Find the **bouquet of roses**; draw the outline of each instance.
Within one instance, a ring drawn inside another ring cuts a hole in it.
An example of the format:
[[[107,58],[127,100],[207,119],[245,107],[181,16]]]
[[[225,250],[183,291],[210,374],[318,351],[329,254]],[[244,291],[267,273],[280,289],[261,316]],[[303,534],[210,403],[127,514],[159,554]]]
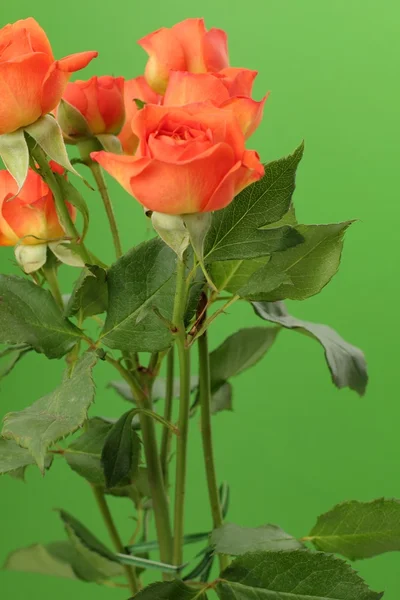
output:
[[[296,171],[303,155],[303,144],[286,157],[264,165],[256,151],[247,148],[248,140],[261,123],[265,101],[251,98],[256,71],[229,66],[226,32],[207,28],[202,19],[189,19],[170,28],[163,28],[138,41],[149,56],[144,75],[126,82],[122,77],[103,76],[69,83],[71,74],[85,67],[98,53],[85,51],[56,61],[46,34],[31,17],[0,29],[0,153],[5,169],[0,172],[0,246],[14,246],[17,275],[0,275],[0,338],[3,376],[23,367],[23,357],[30,352],[65,361],[65,374],[58,388],[20,411],[5,415],[0,441],[0,471],[22,479],[28,465],[36,465],[44,475],[60,459],[89,483],[111,539],[107,546],[76,517],[61,509],[67,539],[14,551],[7,560],[5,568],[72,578],[125,590],[125,598],[191,600],[217,596],[221,599],[376,600],[383,594],[372,592],[344,558],[356,560],[399,549],[400,504],[397,500],[354,501],[342,503],[318,518],[312,529],[299,540],[272,523],[248,529],[228,521],[229,487],[215,470],[212,440],[212,415],[232,408],[232,378],[262,359],[270,351],[282,327],[312,338],[322,345],[334,385],[364,394],[367,382],[366,365],[362,352],[325,325],[302,321],[288,313],[283,300],[303,300],[320,292],[338,270],[344,234],[352,222],[308,226],[297,222],[293,200]],[[211,517],[209,532],[185,531],[185,491],[190,427],[199,418]],[[143,221],[150,220],[156,235],[124,253],[103,170],[116,179],[144,208]],[[103,236],[114,244],[116,261],[106,265],[87,245],[90,211],[75,182],[84,177],[97,187],[111,227]],[[105,361],[115,369],[118,378],[109,385],[127,402],[118,420],[88,414],[95,397],[94,373]],[[246,303],[260,320],[257,327],[238,329],[210,354],[207,336],[210,325],[238,302]],[[134,530],[118,532],[108,501],[109,495],[130,503],[136,523]],[[58,275],[63,264],[77,271],[76,283],[66,296],[60,289]],[[66,145],[75,146],[80,156],[70,160]],[[199,552],[191,553],[191,544],[200,544]]]

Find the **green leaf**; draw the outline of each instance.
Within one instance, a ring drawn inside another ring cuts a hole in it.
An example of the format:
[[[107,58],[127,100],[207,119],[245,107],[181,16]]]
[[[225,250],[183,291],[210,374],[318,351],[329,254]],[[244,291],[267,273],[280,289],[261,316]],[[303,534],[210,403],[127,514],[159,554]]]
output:
[[[300,245],[285,252],[275,253],[264,267],[253,274],[247,284],[237,292],[240,296],[249,300],[260,301],[271,301],[282,300],[286,298],[301,300],[319,293],[337,272],[340,261],[343,243],[343,236],[351,221],[337,224],[321,225],[301,225],[297,228],[304,238],[304,242]],[[286,277],[287,282],[276,286],[276,289],[271,290],[271,281],[277,279]]]
[[[79,553],[69,541],[60,541],[44,545],[36,544],[26,548],[18,549],[9,555],[4,566],[5,570],[35,573],[50,576],[60,577],[88,582],[98,582],[103,581],[109,578],[123,574],[123,569],[113,562],[111,568],[100,571],[90,562],[90,558]]]
[[[140,452],[141,444],[140,439],[132,427],[133,411],[127,411],[115,424],[110,430],[107,436],[102,450],[101,459],[104,471],[107,487],[111,488],[116,486],[127,477],[137,472],[140,460]]]
[[[56,162],[67,170],[81,178],[80,174],[73,167],[70,162],[64,142],[61,129],[55,118],[51,115],[47,114],[29,126],[25,127],[25,131],[31,136],[42,149],[48,157]]]
[[[2,435],[9,439],[13,439],[21,446],[28,449],[35,459],[40,469],[44,471],[46,451],[54,443],[72,433],[82,426],[87,417],[87,412],[94,399],[95,393],[95,388],[92,376],[92,370],[97,360],[96,354],[88,351],[77,361],[71,375],[67,369],[62,383],[58,388],[22,411],[9,413],[5,416]]]
[[[54,556],[49,547],[37,544],[28,547],[19,549],[13,552],[8,556],[3,568],[10,571],[16,571],[41,574],[41,575],[61,577],[71,579],[79,579],[71,563],[59,560],[57,556]],[[69,542],[64,542],[70,547]]]
[[[277,328],[260,327],[241,329],[229,337],[216,349],[210,355],[211,379],[211,385],[213,390],[217,388],[230,378],[239,374],[255,365],[265,354],[270,349],[274,342],[279,331]]]
[[[13,132],[0,135],[0,156],[3,161],[5,166],[12,176],[18,185],[18,189],[16,195],[19,193],[27,177],[29,165],[29,151],[22,128]]]
[[[234,561],[221,575],[215,589],[220,600],[364,600],[379,600],[384,594],[371,591],[355,571],[346,562],[327,554],[309,552],[305,550],[288,551],[254,552],[243,555]]]
[[[396,499],[386,499],[382,498],[369,502],[348,501],[336,506],[330,511],[320,516],[306,540],[311,541],[317,549],[325,552],[338,553],[352,560],[369,558],[387,552],[400,551],[400,501]]]
[[[265,229],[260,229],[269,224],[278,222],[289,209],[295,186],[296,169],[302,157],[303,151],[303,143],[291,155],[266,165],[265,176],[259,181],[243,190],[228,207],[215,213],[210,230],[205,241],[205,262],[212,262],[225,260],[246,259],[269,255],[273,252],[284,250],[300,243],[302,238],[297,231],[289,226]]]
[[[208,600],[205,591],[193,588],[189,588],[186,584],[181,581],[177,580],[175,581],[152,584],[146,587],[135,596],[135,600]]]
[[[13,474],[13,472],[18,471],[23,476],[26,467],[35,464],[35,460],[28,450],[19,446],[14,440],[9,440],[0,438],[0,474]],[[45,459],[45,468],[48,469],[51,465],[53,457],[51,455],[47,455]]]
[[[210,264],[210,275],[215,285],[220,292],[224,290],[233,294],[234,294],[247,283],[251,276],[270,260],[270,256],[266,256],[248,260],[223,261]]]
[[[108,306],[108,291],[106,279],[106,271],[100,267],[93,265],[88,265],[81,273],[75,285],[65,310],[65,315],[68,317],[75,315],[80,312],[84,318],[102,313],[106,311]]]
[[[50,293],[24,278],[12,276],[0,275],[0,342],[8,344],[27,344],[39,353],[43,353],[49,358],[59,358],[66,354],[82,337],[82,331],[65,319]]]
[[[112,424],[107,422],[102,419],[96,417],[87,421],[87,426],[85,432],[78,438],[72,442],[64,452],[64,456],[70,468],[91,483],[100,486],[105,486],[104,472],[101,463],[101,453],[106,437],[112,428]]]
[[[110,269],[108,273],[109,309],[101,340],[104,344],[110,347],[133,352],[140,351],[154,352],[166,349],[172,341],[172,334],[170,330],[160,317],[154,312],[155,308],[167,319],[171,320],[175,293],[175,254],[157,237],[134,248],[117,261]]]
[[[233,411],[232,397],[233,393],[232,386],[229,382],[226,382],[221,385],[212,393],[211,402],[211,412],[213,415],[219,412],[224,411]]]
[[[211,542],[215,547],[215,551],[219,553],[236,556],[259,550],[267,551],[290,550],[294,550],[303,548],[302,543],[285,532],[278,526],[269,524],[255,528],[248,528],[226,522],[222,527],[214,530],[211,536]]]
[[[7,356],[7,360],[2,363],[0,367],[0,380],[9,375],[21,358],[31,351],[31,348],[25,345],[19,346],[10,346],[0,353],[0,359]]]
[[[263,319],[293,330],[303,334],[316,340],[323,346],[327,363],[334,383],[339,388],[348,387],[363,395],[365,392],[368,381],[367,367],[364,355],[361,350],[342,339],[338,333],[326,325],[303,321],[289,315],[283,302],[265,303],[252,303],[256,314]]]
[[[89,550],[110,561],[114,562],[118,562],[117,558],[95,535],[90,532],[88,528],[77,519],[67,512],[63,510],[59,510],[59,514],[66,528],[69,536],[71,532],[74,534],[72,541],[74,544],[75,538],[79,540],[82,545]]]
[[[246,260],[227,261],[215,262],[210,265],[210,274],[213,281],[219,291],[225,290],[235,295],[240,288],[244,287],[250,277],[270,260],[270,256],[264,256],[258,258]],[[286,214],[277,222],[272,225],[268,225],[264,228],[274,228],[285,225],[296,226],[297,223],[293,206],[291,206]]]
[[[89,224],[89,210],[85,200],[78,190],[63,176],[54,172],[54,176],[56,177],[58,184],[62,191],[63,198],[66,198],[70,204],[71,204],[82,214],[83,220],[83,229],[81,237],[82,242],[85,239],[87,232]]]

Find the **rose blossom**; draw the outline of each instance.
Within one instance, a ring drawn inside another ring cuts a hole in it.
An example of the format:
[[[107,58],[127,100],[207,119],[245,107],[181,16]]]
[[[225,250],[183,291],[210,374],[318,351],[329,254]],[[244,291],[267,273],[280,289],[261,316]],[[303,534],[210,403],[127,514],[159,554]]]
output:
[[[195,73],[217,72],[229,66],[227,43],[227,35],[223,30],[214,28],[207,31],[203,19],[185,19],[171,28],[162,28],[144,37],[138,42],[148,54],[149,58],[145,70],[145,76],[148,83],[157,93],[163,94],[166,88],[170,71],[187,71]]]
[[[132,130],[139,140],[138,149],[134,157],[94,151],[90,156],[120,182],[123,187],[148,209],[167,214],[183,214],[213,211],[224,208],[245,187],[263,176],[264,169],[256,152],[245,149],[244,135],[233,112],[217,108],[210,103],[199,103],[178,107],[161,106],[148,104],[136,114],[132,121]]]
[[[115,78],[110,76],[105,76],[97,77],[95,76],[86,81],[79,80],[68,83],[62,98],[75,108],[86,120],[89,130],[93,135],[106,134],[119,134],[125,120],[124,95],[124,77]],[[74,139],[77,133],[73,127],[63,132]],[[66,127],[61,123],[63,131]]]
[[[71,55],[59,60],[55,60],[46,34],[32,17],[6,26],[0,30],[0,86],[1,90],[0,115],[0,134],[13,132],[17,129],[31,124],[54,109],[61,99],[63,92],[72,73],[85,67],[93,58],[97,56],[97,52],[84,52]]]
[[[65,237],[65,233],[58,219],[53,196],[48,186],[43,181],[40,176],[30,169],[25,183],[16,197],[18,185],[7,170],[0,170],[0,246],[14,246],[18,244],[16,251],[17,259],[26,271],[30,272],[42,266],[46,260],[47,242],[57,244],[57,240]],[[70,215],[74,220],[76,213],[74,207],[68,203],[67,204]],[[59,165],[54,164],[54,171],[60,172]]]

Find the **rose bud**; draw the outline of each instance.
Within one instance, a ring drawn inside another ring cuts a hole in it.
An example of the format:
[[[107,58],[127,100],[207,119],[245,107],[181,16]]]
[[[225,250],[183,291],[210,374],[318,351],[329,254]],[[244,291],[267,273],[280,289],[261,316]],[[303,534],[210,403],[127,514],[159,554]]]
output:
[[[262,120],[264,105],[268,95],[260,101],[256,101],[251,98],[252,84],[258,72],[245,69],[228,68],[213,74],[199,74],[172,71],[164,98],[163,104],[169,106],[180,106],[192,103],[210,101],[216,106],[229,110],[235,115],[246,138],[252,135]]]
[[[121,143],[123,151],[127,154],[134,154],[138,144],[138,137],[132,132],[131,122],[133,118],[139,110],[135,100],[139,100],[145,103],[160,104],[162,97],[154,92],[149,86],[142,75],[131,80],[125,81],[124,93],[125,109],[125,123],[118,137]]]
[[[66,106],[62,103],[57,112],[57,117],[60,125],[66,136],[73,139],[104,134],[118,134],[123,126],[125,118],[124,97],[124,77],[119,77],[103,76],[99,77],[95,76],[85,82],[80,80],[68,83],[62,98],[67,104]],[[68,110],[69,106],[74,107],[74,111]],[[76,110],[79,114],[77,120],[75,116]]]
[[[166,91],[170,71],[187,71],[195,73],[217,72],[229,66],[227,43],[227,34],[222,30],[213,28],[207,31],[203,19],[192,19],[182,21],[171,28],[162,28],[142,38],[138,42],[148,54],[149,58],[145,70],[145,76],[148,83],[157,93],[162,94]]]
[[[132,119],[132,131],[139,139],[139,146],[134,157],[94,151],[90,156],[120,182],[122,186],[148,210],[174,215],[214,211],[226,207],[242,189],[263,176],[264,170],[257,153],[245,149],[245,138],[232,111],[218,109],[209,103],[199,103],[180,107],[160,106],[148,104]]]
[[[53,196],[48,186],[43,181],[40,176],[30,169],[24,185],[16,197],[18,186],[8,171],[0,170],[0,246],[16,246],[15,253],[18,262],[27,273],[32,272],[45,265],[48,245],[58,256],[57,247],[66,235],[58,219]],[[68,251],[71,256],[62,262],[77,265],[77,257]],[[68,203],[67,204],[70,215],[74,219],[76,215],[74,207]],[[65,252],[63,247],[63,257]]]
[[[32,124],[42,116],[52,111],[58,104],[65,88],[72,73],[85,67],[93,58],[97,56],[97,52],[84,52],[71,55],[55,61],[47,35],[32,17],[6,26],[0,30],[0,86],[1,92],[0,115],[0,134],[13,132],[19,128]]]

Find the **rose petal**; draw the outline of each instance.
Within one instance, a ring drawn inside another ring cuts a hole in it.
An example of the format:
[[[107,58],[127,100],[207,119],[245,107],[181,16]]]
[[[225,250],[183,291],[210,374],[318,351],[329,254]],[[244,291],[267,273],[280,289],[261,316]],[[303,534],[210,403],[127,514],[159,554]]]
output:
[[[131,193],[142,205],[151,210],[168,214],[186,214],[200,212],[202,205],[207,203],[216,189],[234,164],[234,151],[226,144],[218,144],[199,157],[182,164],[175,164],[167,163],[157,160],[150,160],[144,169],[130,180]]]
[[[216,190],[208,202],[202,208],[203,212],[219,210],[227,206],[239,192],[252,183],[259,180],[264,176],[265,170],[259,159],[258,154],[254,151],[245,151],[242,161],[235,164]]]
[[[163,102],[164,106],[182,105],[199,102],[203,102],[208,100],[218,105],[229,99],[229,94],[223,83],[217,78],[211,74],[203,73],[199,73],[181,72],[174,71],[171,72],[169,81]]]
[[[195,73],[205,72],[207,69],[204,61],[203,50],[203,41],[206,31],[204,19],[194,18],[189,18],[173,26],[172,31],[180,43],[185,56],[186,68],[174,70],[186,70]]]
[[[146,81],[155,92],[162,94],[164,93],[167,85],[169,74],[171,70],[185,70],[186,66],[185,55],[181,45],[171,29],[162,28],[138,40],[138,44],[149,54],[149,59],[146,65],[145,72]]]
[[[118,137],[122,145],[123,151],[128,154],[133,154],[136,150],[138,143],[138,137],[133,133],[131,123],[134,116],[139,110],[134,100],[139,99],[146,103],[158,104],[162,97],[155,93],[150,87],[143,76],[141,76],[125,82],[124,91],[125,117],[125,123]]]
[[[133,177],[140,173],[149,163],[151,159],[143,158],[138,158],[126,155],[120,155],[101,151],[91,153],[91,158],[98,163],[123,186],[126,191],[130,194],[132,194],[130,183],[132,177]]]
[[[41,101],[43,114],[50,112],[55,108],[61,99],[66,86],[72,73],[86,67],[93,58],[97,57],[98,53],[93,51],[89,51],[71,55],[54,62],[50,67],[43,82],[42,96]]]
[[[232,98],[222,104],[221,107],[233,112],[239,123],[242,131],[247,140],[255,131],[261,122],[263,115],[264,105],[268,97],[268,93],[259,103],[251,98],[241,97]]]
[[[207,71],[212,71],[217,72],[229,66],[229,59],[227,43],[227,36],[226,32],[220,29],[212,28],[205,35],[203,39],[203,51],[205,67]]]
[[[48,55],[53,60],[53,54],[51,46],[46,34],[35,19],[31,17],[28,18],[23,20],[18,21],[12,25],[13,33],[14,33],[20,29],[24,29],[28,32],[30,39],[33,51],[36,52],[42,52]]]
[[[15,59],[0,63],[0,87],[1,91],[0,114],[0,134],[12,132],[19,128],[35,122],[42,115],[41,98],[42,83],[50,66],[50,59],[45,53],[34,53]]]
[[[223,83],[227,88],[231,97],[238,96],[251,96],[252,92],[253,84],[258,72],[253,70],[240,68],[229,67],[221,70],[217,75],[222,78]]]

